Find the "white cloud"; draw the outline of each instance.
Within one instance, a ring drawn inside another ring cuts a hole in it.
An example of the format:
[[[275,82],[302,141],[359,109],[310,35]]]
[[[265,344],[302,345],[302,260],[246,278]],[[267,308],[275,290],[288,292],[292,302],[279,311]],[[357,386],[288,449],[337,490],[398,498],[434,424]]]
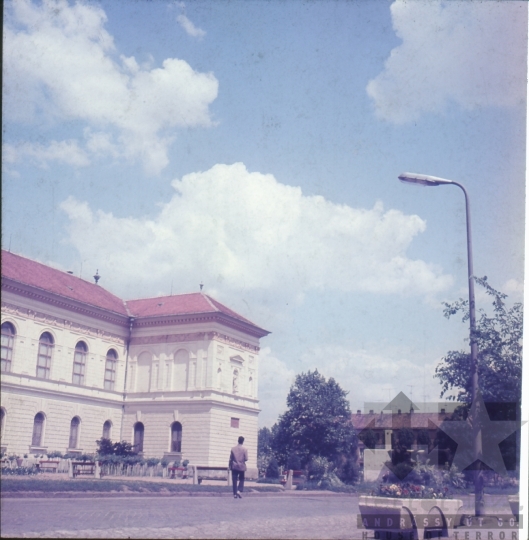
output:
[[[261,426],[272,426],[286,409],[286,398],[291,386],[294,382],[296,374],[293,370],[288,368],[285,363],[280,360],[273,355],[269,346],[261,349],[259,356],[259,392],[260,406],[262,410],[259,416],[259,422]]]
[[[242,163],[231,165],[217,165],[205,172],[189,174],[173,182],[176,193],[154,218],[118,218],[109,213],[91,210],[88,205],[70,198],[61,205],[70,218],[69,240],[83,256],[108,276],[105,285],[127,297],[133,289],[136,294],[152,294],[153,289],[145,290],[147,275],[151,287],[162,288],[173,279],[180,291],[196,290],[198,278],[216,286],[225,294],[248,291],[266,291],[267,296],[293,302],[309,290],[358,291],[428,295],[434,295],[452,285],[452,277],[442,274],[440,268],[422,261],[407,258],[406,251],[414,236],[425,230],[425,222],[416,215],[406,215],[396,210],[384,210],[380,202],[371,209],[359,209],[332,203],[319,196],[304,196],[299,188],[281,184],[271,175],[248,172]]]
[[[79,147],[77,141],[53,141],[46,145],[30,143],[24,143],[16,145],[7,144],[3,144],[4,161],[8,163],[16,163],[28,158],[34,161],[40,166],[46,168],[51,160],[52,161],[69,165],[76,167],[84,167],[90,165],[90,160],[86,152]]]
[[[441,112],[449,100],[453,100],[466,110],[481,106],[512,106],[524,102],[526,93],[526,58],[527,2],[438,1],[396,0],[391,6],[393,28],[403,43],[392,50],[383,71],[367,84],[367,93],[373,99],[377,116],[394,123],[402,123],[418,119],[423,112]]]
[[[183,60],[172,58],[164,60],[161,68],[139,65],[134,57],[118,56],[112,37],[105,29],[106,15],[98,6],[82,4],[69,5],[66,0],[47,0],[37,7],[27,0],[14,1],[6,20],[4,39],[4,91],[5,109],[12,119],[23,121],[48,120],[75,120],[85,122],[88,126],[114,134],[120,147],[120,154],[132,160],[140,158],[149,173],[158,173],[168,164],[167,149],[174,136],[174,127],[212,126],[208,107],[217,95],[218,83],[213,74],[196,72]]]
[[[184,14],[180,14],[177,18],[178,23],[185,31],[189,36],[196,37],[200,39],[206,35],[205,31],[195,26]]]
[[[357,350],[338,345],[324,345],[305,352],[300,358],[303,365],[303,371],[318,369],[326,378],[334,377],[343,389],[349,391],[348,397],[353,411],[364,409],[364,404],[370,402],[380,402],[386,404],[402,391],[417,403],[425,401],[434,402],[439,401],[441,389],[439,381],[433,377],[435,368],[440,362],[442,358],[415,358],[416,354],[410,351],[387,348],[376,351],[373,347],[368,351],[361,349]]]

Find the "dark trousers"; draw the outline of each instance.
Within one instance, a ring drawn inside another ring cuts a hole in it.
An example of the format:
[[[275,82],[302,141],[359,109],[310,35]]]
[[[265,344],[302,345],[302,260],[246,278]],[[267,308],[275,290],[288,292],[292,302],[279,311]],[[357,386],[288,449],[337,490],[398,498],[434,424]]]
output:
[[[232,475],[232,478],[233,494],[236,495],[238,491],[243,492],[244,486],[245,471],[233,470],[231,471]]]

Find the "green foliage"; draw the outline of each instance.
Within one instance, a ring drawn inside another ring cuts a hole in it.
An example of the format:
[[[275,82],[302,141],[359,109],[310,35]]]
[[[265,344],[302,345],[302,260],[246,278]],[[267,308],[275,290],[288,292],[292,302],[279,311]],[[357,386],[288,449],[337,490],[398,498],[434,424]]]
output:
[[[521,303],[515,303],[511,308],[507,308],[504,301],[508,296],[492,288],[484,278],[474,278],[478,284],[485,288],[486,293],[493,299],[491,316],[483,309],[479,309],[479,318],[476,322],[475,338],[478,346],[478,370],[480,381],[480,388],[485,402],[520,402],[521,396],[522,345],[523,321],[523,308]],[[447,398],[469,403],[471,399],[470,356],[469,351],[449,351],[437,367],[435,376],[441,381],[442,387],[441,397],[452,390],[458,390],[457,396],[449,396]],[[444,315],[448,318],[461,312],[463,322],[467,322],[469,318],[468,301],[461,299],[451,304],[445,303]]]
[[[11,476],[28,476],[35,475],[41,472],[37,466],[33,465],[28,467],[1,467],[1,475],[4,476],[10,475]]]
[[[185,459],[182,464],[182,467],[187,467],[189,463],[189,460],[187,459]]]
[[[135,456],[138,454],[133,450],[133,446],[129,442],[124,441],[112,443],[111,439],[103,438],[96,441],[98,447],[96,451],[98,456],[106,456],[113,455],[125,457],[130,456]]]
[[[331,487],[338,487],[344,485],[337,475],[337,472],[333,463],[324,457],[320,456],[314,456],[308,464],[308,480],[315,489],[327,489]]]
[[[415,436],[412,430],[408,428],[403,428],[398,430],[397,434],[398,440],[399,445],[404,448],[409,449],[411,448],[415,440]]]
[[[165,468],[169,466],[170,460],[164,457],[160,460],[160,464]],[[179,465],[174,465],[177,466]]]
[[[114,446],[111,440],[107,438],[103,438],[96,441],[96,442],[98,446],[97,450],[97,454],[100,456],[110,455],[114,454]]]
[[[287,397],[287,410],[272,429],[272,439],[270,445],[274,454],[282,465],[287,465],[288,456],[295,452],[299,456],[302,467],[309,463],[313,456],[321,456],[331,460],[342,454],[349,456],[355,453],[357,446],[357,438],[355,430],[350,421],[351,413],[349,404],[346,398],[347,394],[332,377],[327,380],[317,370],[298,375]]]
[[[257,462],[258,468],[261,475],[265,474],[265,472],[271,459],[273,458],[273,453],[271,447],[272,432],[268,427],[259,428],[258,435]]]
[[[421,429],[418,433],[417,437],[417,441],[418,445],[425,446],[429,446],[430,444],[430,436],[427,429]]]
[[[279,468],[277,460],[273,457],[270,461],[266,470],[266,478],[270,478],[275,479],[279,478]]]
[[[146,460],[146,464],[150,467],[153,467],[159,464],[161,460],[158,458],[149,458]]]
[[[371,429],[366,429],[368,430],[363,431],[360,436],[364,444],[367,448],[374,449],[376,445],[377,439],[375,432]]]
[[[299,456],[294,452],[289,455],[287,462],[287,469],[290,470],[300,470],[301,468],[301,462]]]

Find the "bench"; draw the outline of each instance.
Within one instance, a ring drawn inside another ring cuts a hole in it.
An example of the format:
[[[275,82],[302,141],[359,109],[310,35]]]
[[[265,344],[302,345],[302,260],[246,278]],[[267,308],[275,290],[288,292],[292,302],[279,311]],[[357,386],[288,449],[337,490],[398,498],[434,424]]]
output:
[[[78,476],[96,476],[96,462],[80,461],[72,461],[72,475],[74,479]]]
[[[188,478],[187,477],[187,467],[168,467],[168,471],[170,471],[170,478],[174,480],[177,476],[177,475],[184,479]]]
[[[44,472],[49,470],[51,472],[57,472],[59,465],[59,461],[58,461],[43,460],[39,462],[38,466],[37,466],[39,470]]]
[[[203,479],[226,480],[230,485],[230,472],[227,466],[222,467],[216,466],[203,466],[197,465],[193,467],[193,483],[196,484],[196,483],[201,484]],[[211,471],[218,471],[224,473],[220,479],[218,475],[214,476],[210,474],[206,474]]]

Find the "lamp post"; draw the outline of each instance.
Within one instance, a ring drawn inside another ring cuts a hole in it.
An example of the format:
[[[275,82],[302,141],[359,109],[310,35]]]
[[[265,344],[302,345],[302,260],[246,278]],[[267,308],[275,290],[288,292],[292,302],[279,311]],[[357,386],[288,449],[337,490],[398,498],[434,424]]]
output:
[[[475,409],[475,418],[471,418],[473,431],[473,447],[475,460],[479,460],[482,455],[482,444],[481,431],[479,423],[479,412],[478,387],[478,348],[475,336],[476,325],[473,265],[469,196],[463,185],[454,181],[433,176],[411,173],[403,173],[398,177],[401,182],[431,187],[442,185],[456,185],[463,191],[465,197],[467,240],[468,280],[469,304],[470,339],[471,361],[471,396]],[[474,475],[475,499],[475,516],[481,516],[483,507],[483,480],[479,466]]]

